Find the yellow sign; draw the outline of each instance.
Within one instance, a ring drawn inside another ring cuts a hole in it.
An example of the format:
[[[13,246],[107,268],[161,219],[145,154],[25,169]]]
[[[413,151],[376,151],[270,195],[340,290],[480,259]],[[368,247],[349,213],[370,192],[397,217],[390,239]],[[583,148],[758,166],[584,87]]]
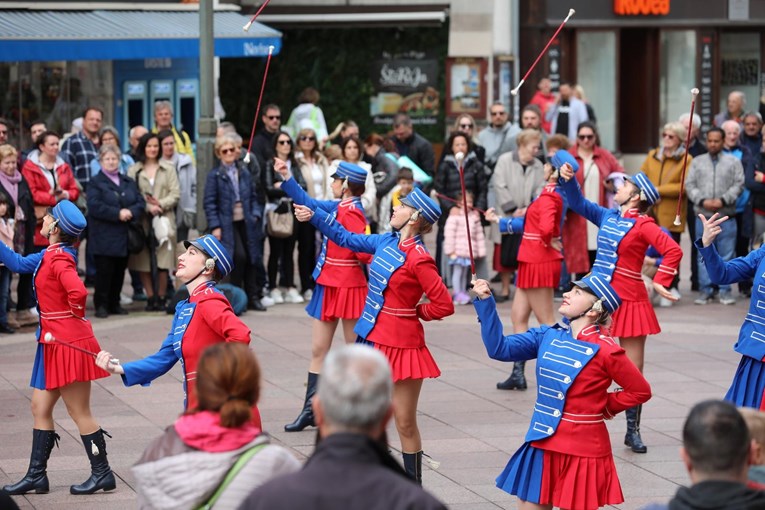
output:
[[[670,0],[614,0],[614,14],[622,16],[661,16],[668,15],[670,11]]]

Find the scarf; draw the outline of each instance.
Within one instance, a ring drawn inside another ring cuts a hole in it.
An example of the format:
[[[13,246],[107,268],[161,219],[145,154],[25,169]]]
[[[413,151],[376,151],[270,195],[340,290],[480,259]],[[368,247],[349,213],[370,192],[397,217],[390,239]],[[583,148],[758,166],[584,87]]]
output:
[[[181,416],[175,423],[175,429],[181,439],[189,446],[207,452],[224,452],[238,449],[255,439],[262,431],[249,421],[238,428],[227,428],[220,425],[220,417],[218,413],[210,411],[202,411]]]
[[[21,221],[25,220],[23,212],[19,206],[18,208],[18,185],[22,178],[22,174],[16,169],[14,175],[9,175],[4,172],[0,171],[0,183],[8,193],[16,209],[16,219]]]

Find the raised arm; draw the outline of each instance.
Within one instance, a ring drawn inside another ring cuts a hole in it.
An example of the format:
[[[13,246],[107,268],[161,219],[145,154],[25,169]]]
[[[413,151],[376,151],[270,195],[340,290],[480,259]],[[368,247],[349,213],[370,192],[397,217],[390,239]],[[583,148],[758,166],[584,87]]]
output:
[[[288,176],[282,184],[281,188],[297,205],[304,205],[313,210],[320,209],[331,212],[338,208],[339,201],[333,200],[317,200],[309,196],[307,192],[299,185],[295,179],[292,178]]]
[[[602,223],[604,214],[609,210],[588,200],[583,196],[578,182],[574,177],[573,171],[567,163],[561,169],[561,176],[559,182],[566,198],[568,207],[591,222],[598,226]]]
[[[362,252],[371,254],[375,253],[378,243],[380,239],[380,235],[355,234],[348,231],[329,213],[321,209],[315,209],[311,217],[310,222],[333,242],[342,247],[347,248],[355,252]]]
[[[720,224],[724,221],[734,221],[726,217],[720,219],[716,212],[711,218],[707,219],[699,215],[702,222],[703,230],[701,238],[696,240],[695,244],[701,255],[712,283],[719,285],[730,284],[753,278],[756,273],[760,262],[765,255],[765,248],[760,248],[751,252],[746,256],[736,258],[726,262],[721,258],[714,245],[713,241],[720,232]]]
[[[0,260],[10,271],[21,274],[34,272],[43,256],[45,251],[24,256],[20,255],[7,246],[3,243],[0,243]]]

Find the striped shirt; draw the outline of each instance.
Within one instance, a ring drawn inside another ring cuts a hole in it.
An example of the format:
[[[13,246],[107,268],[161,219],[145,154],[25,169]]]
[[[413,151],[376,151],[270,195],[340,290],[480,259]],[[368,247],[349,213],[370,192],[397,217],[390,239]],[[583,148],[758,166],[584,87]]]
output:
[[[91,170],[90,165],[92,160],[98,158],[98,150],[94,143],[83,133],[78,133],[66,139],[61,148],[60,156],[69,163],[78,182],[83,183],[89,182],[91,175]]]

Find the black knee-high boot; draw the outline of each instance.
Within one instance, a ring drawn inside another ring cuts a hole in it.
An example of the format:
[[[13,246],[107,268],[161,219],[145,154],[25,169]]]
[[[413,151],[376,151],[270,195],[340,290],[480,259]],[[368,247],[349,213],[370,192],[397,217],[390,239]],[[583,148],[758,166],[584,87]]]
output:
[[[516,389],[519,390],[527,390],[527,382],[524,373],[525,365],[525,361],[515,361],[510,377],[504,381],[496,384],[497,389],[510,390]]]
[[[306,394],[303,408],[297,418],[292,423],[285,425],[284,430],[287,432],[301,431],[309,426],[315,426],[314,416],[312,406],[312,400],[316,390],[319,377],[319,374],[309,372],[307,382]]]
[[[79,485],[74,485],[70,486],[70,493],[76,495],[91,494],[99,490],[109,491],[116,489],[116,481],[113,473],[108,465],[106,446],[104,434],[110,435],[101,429],[91,434],[81,436],[82,441],[91,465],[91,475],[86,481]]]
[[[630,447],[634,453],[647,453],[647,446],[644,444],[640,435],[640,421],[642,410],[642,404],[634,407],[630,408],[625,411],[627,422],[627,431],[625,437],[625,445]]]
[[[402,452],[404,467],[407,475],[420,485],[422,485],[422,461],[423,451],[419,451],[415,453],[408,453]]]
[[[23,479],[14,484],[4,486],[2,490],[11,495],[19,495],[33,490],[39,494],[49,492],[49,482],[46,471],[47,467],[47,462],[54,445],[58,446],[59,435],[54,430],[45,430],[33,429],[33,443],[28,470]]]

